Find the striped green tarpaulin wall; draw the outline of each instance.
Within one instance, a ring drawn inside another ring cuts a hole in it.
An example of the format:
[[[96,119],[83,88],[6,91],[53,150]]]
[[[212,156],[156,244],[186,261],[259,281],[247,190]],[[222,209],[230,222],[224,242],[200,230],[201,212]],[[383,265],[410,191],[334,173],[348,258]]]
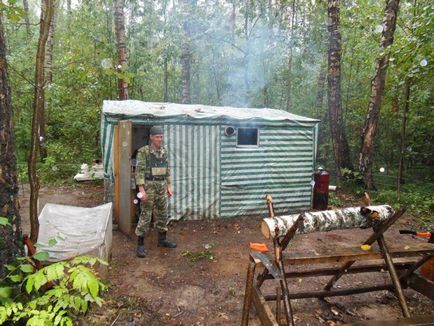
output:
[[[236,147],[237,135],[229,137],[224,135],[224,125],[220,129],[221,139],[221,200],[220,217],[233,217],[238,215],[261,214],[267,214],[265,196],[270,193],[273,197],[275,210],[278,214],[310,208],[312,189],[311,183],[313,170],[315,135],[313,127],[306,127],[294,126],[285,128],[268,126],[258,127],[259,133],[259,147]]]
[[[169,210],[171,219],[187,219],[191,220],[216,218],[219,214],[220,192],[220,159],[219,126],[195,125],[164,125],[164,132],[165,143],[168,148],[169,154],[169,161],[173,182],[174,195],[169,200]]]
[[[101,148],[103,156],[104,178],[112,181],[114,180],[113,171],[113,153],[114,147],[113,149],[114,131],[114,124],[108,122],[102,114],[101,119],[101,127],[100,132],[101,144]]]
[[[316,142],[315,125],[290,122],[264,122],[260,124],[259,131],[260,146],[256,148],[236,148],[236,137],[226,137],[223,132],[227,124],[222,125],[212,121],[203,121],[179,124],[174,121],[158,121],[164,128],[166,145],[169,149],[169,156],[174,186],[174,195],[169,201],[170,219],[199,219],[252,214],[266,214],[264,196],[269,193],[273,195],[277,213],[283,213],[310,208],[311,192],[311,182],[314,160],[314,149]],[[117,120],[104,117],[101,122],[101,133],[104,164],[107,179],[113,180],[113,127]],[[134,125],[153,125],[158,123],[137,118],[132,120]]]

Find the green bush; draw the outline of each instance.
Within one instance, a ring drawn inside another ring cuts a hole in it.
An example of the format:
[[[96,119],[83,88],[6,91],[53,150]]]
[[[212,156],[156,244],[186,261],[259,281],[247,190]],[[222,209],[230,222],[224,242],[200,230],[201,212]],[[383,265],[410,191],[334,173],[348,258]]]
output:
[[[349,170],[351,169],[342,168],[341,171],[342,178],[341,183],[342,181],[341,187],[345,192],[349,192],[358,195],[362,194],[361,187],[363,184],[363,177],[361,173],[357,171]]]
[[[0,282],[0,325],[7,322],[15,324],[24,322],[27,326],[38,325],[73,325],[73,321],[78,315],[86,313],[91,302],[101,306],[103,302],[100,295],[107,287],[101,282],[92,267],[97,263],[108,264],[96,257],[80,256],[68,261],[60,261],[36,270],[25,257],[18,258],[16,263],[4,266],[9,272]],[[48,259],[48,254],[44,252],[36,253],[32,258],[41,261]]]
[[[330,192],[329,195],[329,197],[328,204],[333,207],[341,207],[345,204],[344,203],[334,192]]]
[[[387,203],[394,206],[404,205],[407,207],[407,211],[420,217],[421,219],[421,226],[425,229],[430,231],[434,229],[434,183],[425,182],[427,183],[413,184],[403,186],[398,200],[398,194],[396,190],[379,190],[378,192],[371,194],[375,203]]]

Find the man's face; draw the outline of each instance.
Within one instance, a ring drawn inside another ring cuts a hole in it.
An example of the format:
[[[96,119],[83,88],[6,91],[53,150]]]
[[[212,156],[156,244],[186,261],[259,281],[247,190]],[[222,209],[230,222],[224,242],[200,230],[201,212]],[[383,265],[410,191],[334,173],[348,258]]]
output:
[[[161,134],[157,134],[155,135],[151,135],[150,137],[151,143],[154,147],[159,148],[160,148],[162,143],[163,137],[163,135]]]

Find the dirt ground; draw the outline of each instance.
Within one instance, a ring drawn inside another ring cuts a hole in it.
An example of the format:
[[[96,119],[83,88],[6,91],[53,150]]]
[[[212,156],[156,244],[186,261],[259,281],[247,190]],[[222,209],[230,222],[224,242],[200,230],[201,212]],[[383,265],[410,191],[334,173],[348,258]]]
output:
[[[262,217],[257,217],[199,221],[182,221],[170,226],[169,237],[178,243],[178,249],[165,249],[156,247],[157,234],[153,230],[144,243],[149,253],[145,260],[135,257],[135,239],[128,237],[117,231],[113,231],[112,259],[107,280],[109,287],[104,297],[105,303],[102,308],[95,307],[79,324],[90,325],[240,325],[248,256],[248,242],[264,242],[259,226]],[[401,314],[398,301],[393,294],[385,291],[329,299],[327,304],[316,299],[292,300],[296,325],[323,325],[332,320],[337,324],[369,319],[385,320],[399,318]],[[45,187],[41,189],[40,204],[53,203],[90,207],[103,203],[103,188],[101,184],[85,183],[83,184]],[[297,235],[288,250],[316,249],[356,245],[365,240],[370,234],[371,230],[348,230]],[[412,315],[433,314],[434,302],[412,290],[405,289],[405,295]],[[389,276],[387,272],[344,276],[337,284],[338,288],[350,284],[371,285],[388,281]],[[386,240],[391,243],[422,241],[398,234],[398,228],[416,228],[415,218],[406,213],[386,234]],[[293,280],[289,283],[290,289],[299,291],[323,287],[329,278],[306,278]],[[29,232],[28,215],[28,189],[24,185],[21,189],[21,213],[24,231]],[[251,311],[251,325],[260,325]],[[272,285],[269,290],[274,293],[276,285]]]

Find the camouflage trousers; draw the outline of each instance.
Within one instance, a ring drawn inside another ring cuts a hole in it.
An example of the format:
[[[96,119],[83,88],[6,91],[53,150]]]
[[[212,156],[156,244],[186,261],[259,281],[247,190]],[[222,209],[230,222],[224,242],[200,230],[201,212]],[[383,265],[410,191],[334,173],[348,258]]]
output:
[[[146,181],[145,190],[147,198],[146,202],[140,202],[141,212],[135,232],[136,236],[145,236],[149,229],[152,218],[153,215],[154,219],[155,227],[159,232],[167,232],[167,206],[166,183],[165,181]]]

